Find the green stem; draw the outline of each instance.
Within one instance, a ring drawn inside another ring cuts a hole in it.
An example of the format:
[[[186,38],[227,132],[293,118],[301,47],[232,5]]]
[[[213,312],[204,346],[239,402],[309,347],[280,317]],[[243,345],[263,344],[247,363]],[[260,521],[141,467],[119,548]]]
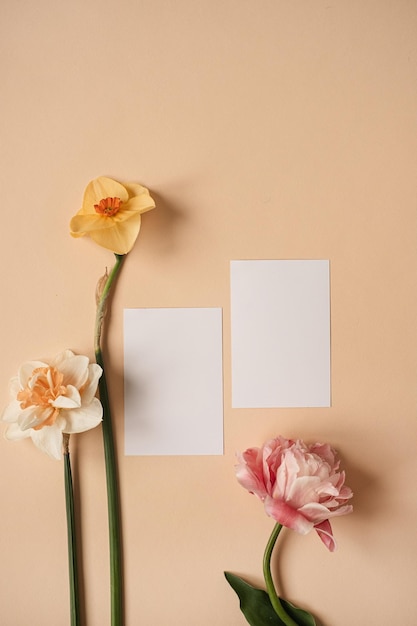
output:
[[[102,327],[105,315],[108,296],[121,268],[125,255],[116,255],[116,262],[106,281],[97,306],[95,333],[95,354],[97,363],[102,367],[103,373],[99,382],[99,394],[103,409],[103,419],[102,426],[106,474],[108,509],[110,564],[111,623],[112,626],[123,626],[123,579],[121,537],[120,502],[117,463],[110,406],[101,345]]]
[[[78,585],[77,566],[76,536],[75,530],[74,497],[71,464],[68,445],[69,435],[64,435],[64,464],[65,486],[66,511],[67,523],[68,556],[69,570],[70,602],[70,620],[71,626],[79,626],[80,620],[79,587]]]
[[[283,623],[287,626],[298,626],[296,622],[287,614],[276,591],[273,581],[271,571],[271,560],[272,552],[280,532],[282,529],[282,524],[276,523],[269,539],[265,550],[263,562],[263,570],[267,591],[272,605],[275,611]]]
[[[110,294],[113,284],[117,278],[126,255],[121,255],[115,254],[116,262],[107,278],[102,291],[99,295],[97,306],[94,336],[94,347],[96,353],[101,351],[101,338],[102,328],[107,306],[108,298]]]

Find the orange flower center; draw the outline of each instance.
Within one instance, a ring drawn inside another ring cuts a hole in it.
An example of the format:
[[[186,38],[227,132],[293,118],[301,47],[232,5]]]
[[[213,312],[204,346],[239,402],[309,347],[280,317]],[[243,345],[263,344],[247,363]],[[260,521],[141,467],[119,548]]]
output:
[[[100,200],[99,204],[94,205],[95,210],[98,214],[110,217],[116,214],[119,210],[122,204],[121,198],[116,197],[107,197],[107,198]]]
[[[67,395],[67,388],[63,384],[63,374],[52,367],[42,367],[35,369],[28,381],[26,388],[17,393],[17,400],[20,401],[20,406],[23,410],[29,407],[38,407],[41,409],[47,410],[45,419],[41,423],[34,427],[34,430],[38,430],[45,426],[49,426],[54,424],[59,413],[59,409],[50,405],[59,396]]]

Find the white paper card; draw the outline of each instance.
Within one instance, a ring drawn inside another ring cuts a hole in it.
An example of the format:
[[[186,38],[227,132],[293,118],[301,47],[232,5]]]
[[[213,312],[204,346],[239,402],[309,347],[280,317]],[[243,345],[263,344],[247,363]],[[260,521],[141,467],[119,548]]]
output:
[[[330,321],[329,262],[325,260],[245,260],[231,262],[232,386],[232,404],[234,408],[301,407],[330,407]]]
[[[223,455],[222,309],[218,308],[163,308],[157,309],[125,309],[124,314],[124,367],[125,389],[125,455]]]

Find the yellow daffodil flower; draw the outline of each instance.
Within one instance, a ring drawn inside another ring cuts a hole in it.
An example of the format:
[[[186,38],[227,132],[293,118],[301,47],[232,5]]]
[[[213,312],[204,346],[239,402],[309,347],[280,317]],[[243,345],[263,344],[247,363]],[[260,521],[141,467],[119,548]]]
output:
[[[88,235],[99,245],[112,251],[116,254],[123,255],[128,253],[132,248],[139,233],[141,222],[141,214],[154,208],[155,204],[147,189],[139,184],[133,183],[123,184],[107,177],[99,177],[89,183],[85,191],[82,207],[70,222],[71,236],[78,237]]]

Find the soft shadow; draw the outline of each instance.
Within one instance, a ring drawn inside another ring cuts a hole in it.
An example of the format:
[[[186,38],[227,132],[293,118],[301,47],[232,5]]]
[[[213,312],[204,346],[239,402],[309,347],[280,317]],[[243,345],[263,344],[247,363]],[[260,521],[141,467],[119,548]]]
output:
[[[142,409],[147,403],[148,393],[146,384],[141,379],[130,377],[127,371],[124,378],[124,388],[126,397],[134,398],[135,414],[135,427],[139,429],[142,433],[146,433],[149,429],[151,425],[148,420],[143,419],[146,412]]]
[[[354,508],[352,516],[352,522],[358,521],[361,524],[372,525],[374,516],[380,516],[380,511],[384,509],[383,486],[378,473],[372,474],[350,463],[348,459],[342,459],[342,466],[346,473],[346,484],[352,489],[353,493],[352,503]]]
[[[184,206],[180,206],[170,199],[159,193],[151,189],[151,194],[157,207],[143,216],[142,228],[146,229],[146,239],[144,236],[141,242],[141,247],[149,249],[159,254],[164,253],[171,252],[176,249],[177,245],[178,234],[180,230],[181,224],[187,220],[187,212]],[[141,237],[143,233],[138,236]],[[135,247],[132,252],[134,253]]]

